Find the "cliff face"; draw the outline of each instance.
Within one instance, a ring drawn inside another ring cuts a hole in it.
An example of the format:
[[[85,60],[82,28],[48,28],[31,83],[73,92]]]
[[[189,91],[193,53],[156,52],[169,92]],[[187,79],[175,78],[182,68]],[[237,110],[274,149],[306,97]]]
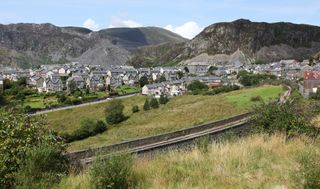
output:
[[[308,58],[320,50],[320,27],[307,25],[301,25],[289,23],[260,23],[242,19],[227,23],[219,23],[211,25],[204,29],[202,32],[189,42],[184,43],[183,48],[171,48],[171,50],[176,52],[168,54],[177,54],[179,55],[163,59],[164,61],[173,60],[176,62],[180,62],[203,54],[214,55],[221,54],[230,55],[240,50],[249,60],[259,59],[267,61],[276,61],[281,59],[296,58],[294,59]],[[144,54],[148,56],[148,49],[144,49]],[[157,57],[158,60],[162,58]],[[141,60],[142,63],[145,60]]]
[[[92,64],[113,65],[121,65],[126,63],[129,59],[131,53],[139,47],[149,45],[153,45],[165,42],[175,42],[186,41],[183,38],[160,28],[139,28],[140,37],[148,40],[135,43],[136,38],[134,34],[137,33],[137,29],[131,28],[122,28],[121,30],[109,29],[94,32],[88,29],[77,27],[58,27],[51,24],[12,24],[8,25],[0,25],[0,64],[12,66],[26,67],[35,66],[41,64],[64,63],[70,61],[78,61],[82,63]],[[160,40],[156,41],[149,40],[158,35]],[[127,33],[122,34],[123,30]],[[133,36],[131,38],[127,36]]]

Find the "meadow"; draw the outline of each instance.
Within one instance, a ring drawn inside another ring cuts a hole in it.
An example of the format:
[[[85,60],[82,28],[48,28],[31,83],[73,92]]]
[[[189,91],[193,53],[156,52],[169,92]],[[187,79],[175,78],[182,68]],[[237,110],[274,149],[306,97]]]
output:
[[[168,132],[197,125],[219,119],[249,111],[254,104],[261,103],[251,101],[251,97],[259,95],[265,100],[276,97],[283,92],[282,86],[262,86],[257,88],[250,88],[212,96],[192,95],[186,95],[173,98],[165,105],[161,105],[159,109],[155,109],[148,111],[143,111],[142,108],[144,102],[147,97],[143,96],[130,97],[122,100],[125,107],[124,114],[129,117],[127,120],[117,125],[110,126],[106,132],[83,140],[70,143],[68,150],[71,151],[100,146],[152,135]],[[105,120],[105,115],[104,110],[107,103],[98,104],[50,113],[47,114],[48,123],[50,128],[60,133],[71,132],[79,128],[81,120],[87,118],[98,120]],[[141,111],[133,114],[131,110],[133,105],[138,105]]]

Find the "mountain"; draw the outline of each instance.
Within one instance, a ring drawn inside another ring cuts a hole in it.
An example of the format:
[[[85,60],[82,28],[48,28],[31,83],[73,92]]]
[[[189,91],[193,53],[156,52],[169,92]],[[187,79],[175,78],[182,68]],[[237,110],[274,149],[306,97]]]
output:
[[[138,50],[133,56],[130,62],[133,65],[155,65],[176,63],[183,64],[187,64],[195,60],[207,61],[211,63],[225,63],[234,61],[238,61],[246,63],[251,63],[257,60],[261,60],[269,62],[284,59],[308,59],[315,54],[320,51],[320,27],[308,25],[281,22],[277,23],[253,22],[249,20],[241,19],[233,22],[228,22],[213,24],[206,28],[192,40],[174,45],[169,46],[159,45],[155,47],[145,47]]]
[[[169,42],[174,43],[182,42],[186,42],[188,40],[178,35],[165,29],[156,27],[141,27],[137,28],[111,28],[103,30],[101,30],[98,32],[103,38],[107,38],[111,39],[112,43],[121,47],[129,51],[134,51],[138,48],[136,47],[141,47],[149,45],[156,45]]]
[[[123,65],[128,61],[131,55],[137,48],[151,45],[155,45],[168,42],[173,43],[187,41],[184,38],[164,29],[155,27],[137,28],[115,28],[102,30],[95,32],[85,28],[77,27],[58,27],[48,23],[44,24],[34,24],[20,23],[18,24],[0,25],[0,65],[21,67],[25,68],[30,67],[34,67],[40,64],[58,64],[72,61],[76,61],[87,64],[116,65]]]

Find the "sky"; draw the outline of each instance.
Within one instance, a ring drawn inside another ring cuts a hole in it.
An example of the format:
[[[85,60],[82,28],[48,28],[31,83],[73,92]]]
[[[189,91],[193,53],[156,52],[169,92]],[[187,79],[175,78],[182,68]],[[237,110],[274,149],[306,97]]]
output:
[[[182,36],[191,39],[209,25],[219,22],[233,21],[241,18],[250,19],[251,21],[272,22],[277,22],[281,21],[316,25],[320,25],[320,0],[235,0],[0,0],[0,24],[21,23],[51,23],[58,26],[76,26],[85,27],[95,31],[102,29],[114,27],[130,27],[155,26],[165,28]]]

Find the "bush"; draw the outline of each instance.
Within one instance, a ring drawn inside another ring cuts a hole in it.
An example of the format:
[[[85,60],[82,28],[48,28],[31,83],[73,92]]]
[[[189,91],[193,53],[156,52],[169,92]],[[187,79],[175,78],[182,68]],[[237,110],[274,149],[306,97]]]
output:
[[[256,74],[250,73],[246,71],[240,71],[237,76],[239,79],[239,81],[242,85],[247,86],[252,86],[257,85],[270,80],[275,80],[276,78],[276,76],[275,75],[265,74]]]
[[[94,129],[94,133],[96,134],[101,133],[107,130],[107,126],[106,125],[103,121],[100,120],[98,121],[97,122]]]
[[[254,102],[258,101],[262,101],[263,100],[261,96],[254,96],[249,99]]]
[[[195,81],[191,81],[193,82],[187,86],[187,89],[190,91],[206,91],[208,90],[208,86],[203,83],[199,82],[201,81],[196,80]]]
[[[140,111],[138,106],[136,105],[132,107],[132,112],[135,113]]]
[[[75,141],[84,139],[98,134],[103,132],[107,130],[107,126],[106,125],[103,121],[99,121],[95,122],[93,120],[89,119],[85,119],[81,121],[79,129],[76,130],[70,134],[68,133],[62,133],[61,136],[63,138],[69,143]]]
[[[141,88],[142,87],[148,84],[149,84],[148,78],[146,76],[142,76],[139,80],[139,84]]]
[[[31,106],[28,105],[24,107],[24,112],[26,113],[31,112],[32,109]]]
[[[301,106],[301,102],[293,102],[286,102],[285,104],[279,105],[278,102],[274,102],[264,103],[254,109],[253,112],[255,113],[252,118],[252,121],[255,126],[260,132],[273,133],[277,132],[281,132],[285,134],[290,137],[298,134],[317,135],[318,131],[309,123],[308,117],[313,113],[305,111],[309,109]],[[312,109],[311,106],[308,108]]]
[[[57,97],[56,95],[58,103],[61,103],[62,104],[66,102],[67,101],[67,97],[62,93],[58,94],[57,93]]]
[[[122,153],[123,154],[115,154],[108,157],[104,159],[99,159],[95,161],[89,171],[90,175],[90,181],[93,188],[98,189],[117,189],[134,188],[136,183],[134,178],[133,165],[133,158],[130,154],[126,154]]]
[[[152,98],[150,102],[150,106],[154,109],[155,109],[159,108],[159,104],[157,99],[156,98]]]
[[[63,155],[62,149],[56,146],[44,144],[44,145],[39,146],[31,148],[26,152],[26,157],[23,161],[23,163],[19,171],[15,174],[16,182],[16,188],[28,188],[32,189],[45,188],[50,188],[56,183],[58,183],[62,176],[66,174],[68,169],[68,161],[67,157]]]
[[[160,104],[164,104],[168,103],[169,100],[167,96],[161,95],[160,94],[159,102]]]
[[[48,130],[44,120],[36,116],[29,116],[22,114],[18,114],[15,112],[9,110],[5,112],[0,112],[0,121],[1,125],[0,140],[0,186],[3,188],[12,188],[15,182],[14,175],[19,171],[23,164],[21,163],[27,158],[26,153],[27,149],[37,146],[44,143],[50,145],[56,146],[60,149],[63,149],[64,145],[60,142],[56,136]]]
[[[234,91],[234,90],[238,90],[241,88],[237,85],[222,85],[222,86],[214,88],[210,91],[209,91],[205,94],[210,95],[215,95],[220,93]]]
[[[143,107],[144,111],[147,111],[151,109],[150,106],[149,100],[147,98],[146,100]]]
[[[117,124],[125,120],[125,117],[123,113],[124,107],[121,101],[122,100],[112,100],[107,106],[105,110],[106,118],[106,122],[109,124]]]

